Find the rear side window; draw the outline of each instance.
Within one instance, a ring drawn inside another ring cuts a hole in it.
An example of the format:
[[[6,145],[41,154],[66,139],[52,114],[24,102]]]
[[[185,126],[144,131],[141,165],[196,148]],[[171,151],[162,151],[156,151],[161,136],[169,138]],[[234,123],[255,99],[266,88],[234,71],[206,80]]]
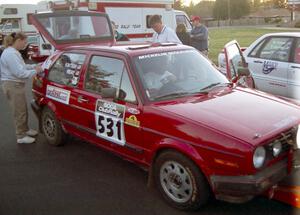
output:
[[[74,87],[78,85],[81,69],[86,57],[84,54],[70,53],[63,53],[56,61],[49,71],[48,79],[51,81],[61,84]]]

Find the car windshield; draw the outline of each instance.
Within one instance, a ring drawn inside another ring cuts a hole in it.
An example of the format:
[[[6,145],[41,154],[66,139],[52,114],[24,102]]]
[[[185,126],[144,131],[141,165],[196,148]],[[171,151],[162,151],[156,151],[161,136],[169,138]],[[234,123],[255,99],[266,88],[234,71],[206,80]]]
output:
[[[55,41],[59,43],[70,41],[70,40],[75,41],[81,41],[85,39],[95,39],[104,38],[112,36],[108,20],[105,16],[77,16],[65,16],[43,17],[39,17],[38,20],[41,24],[48,32]]]
[[[195,50],[184,50],[180,51],[157,53],[139,56],[135,57],[134,61],[140,78],[143,84],[144,89],[147,96],[151,101],[170,99],[198,93],[206,93],[211,89],[217,86],[221,86],[229,84],[228,80],[213,66],[211,62]]]
[[[27,40],[28,42],[28,44],[38,44],[38,37],[36,36],[28,36]]]

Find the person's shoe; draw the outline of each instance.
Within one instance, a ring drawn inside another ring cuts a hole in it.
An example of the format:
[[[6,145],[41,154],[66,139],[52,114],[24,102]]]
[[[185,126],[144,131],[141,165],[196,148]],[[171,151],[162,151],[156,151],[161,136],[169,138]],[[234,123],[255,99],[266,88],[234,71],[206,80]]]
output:
[[[35,130],[31,129],[27,131],[26,134],[27,135],[33,137],[38,135],[38,132]]]
[[[33,138],[29,136],[25,136],[25,137],[17,139],[17,143],[20,144],[30,144],[35,142],[35,138]]]

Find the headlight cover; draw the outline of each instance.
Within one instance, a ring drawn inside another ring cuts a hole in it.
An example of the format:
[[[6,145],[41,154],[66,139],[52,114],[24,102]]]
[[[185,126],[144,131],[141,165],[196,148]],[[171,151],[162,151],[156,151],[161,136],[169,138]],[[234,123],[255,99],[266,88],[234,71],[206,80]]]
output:
[[[258,147],[255,151],[253,155],[253,164],[256,169],[261,168],[263,165],[266,158],[266,151],[264,147],[260,146],[261,147]]]
[[[273,156],[276,157],[280,154],[282,150],[282,146],[281,142],[278,141],[274,143],[272,147]]]

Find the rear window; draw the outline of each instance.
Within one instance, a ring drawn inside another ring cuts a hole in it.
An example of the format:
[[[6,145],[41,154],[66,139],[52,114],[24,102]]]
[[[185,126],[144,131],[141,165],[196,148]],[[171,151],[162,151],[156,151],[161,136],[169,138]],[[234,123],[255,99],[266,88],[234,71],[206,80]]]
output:
[[[76,40],[81,41],[87,39],[91,40],[95,39],[111,37],[112,34],[108,20],[105,16],[75,16],[77,15],[69,16],[65,16],[61,16],[45,17],[38,17],[38,20],[41,24],[48,32],[55,41],[59,42],[64,42],[64,41],[68,42],[71,40]]]

